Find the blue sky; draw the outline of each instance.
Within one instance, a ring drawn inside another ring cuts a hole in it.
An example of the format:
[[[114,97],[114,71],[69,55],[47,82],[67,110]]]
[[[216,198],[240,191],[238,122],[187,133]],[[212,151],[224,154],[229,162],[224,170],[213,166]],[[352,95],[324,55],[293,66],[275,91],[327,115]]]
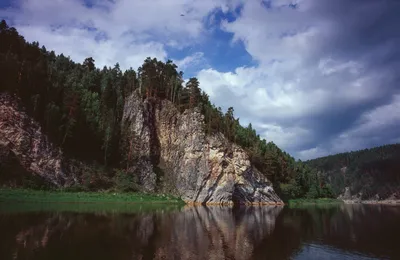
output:
[[[90,56],[94,58],[98,67],[111,66],[118,62],[122,68],[137,68],[147,56],[164,60],[173,59],[187,77],[198,76],[202,88],[208,93],[215,104],[225,109],[233,105],[236,114],[244,126],[250,122],[267,141],[273,141],[296,158],[307,159],[334,153],[366,148],[384,144],[400,142],[400,90],[399,86],[400,52],[400,2],[389,0],[275,0],[268,1],[254,0],[114,0],[93,0],[89,2],[80,0],[19,0],[10,2],[2,0],[0,4],[0,17],[15,27],[28,41],[36,41],[79,62]]]

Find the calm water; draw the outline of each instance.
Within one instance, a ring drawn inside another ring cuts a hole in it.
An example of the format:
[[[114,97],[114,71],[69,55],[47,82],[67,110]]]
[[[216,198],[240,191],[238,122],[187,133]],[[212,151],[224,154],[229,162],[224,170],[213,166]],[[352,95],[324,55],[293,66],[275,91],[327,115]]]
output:
[[[212,207],[150,207],[106,206],[86,204],[65,204],[48,206],[35,204],[18,204],[8,205],[0,204],[0,259],[142,259],[400,259],[400,207],[372,205],[342,205],[323,207],[289,208],[277,207],[236,208]]]

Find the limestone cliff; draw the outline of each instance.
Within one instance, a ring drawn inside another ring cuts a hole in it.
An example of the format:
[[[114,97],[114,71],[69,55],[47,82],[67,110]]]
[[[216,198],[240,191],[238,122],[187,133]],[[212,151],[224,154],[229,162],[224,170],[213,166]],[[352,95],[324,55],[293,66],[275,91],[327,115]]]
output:
[[[240,147],[230,142],[221,134],[209,136],[205,134],[203,116],[197,108],[189,109],[181,114],[170,101],[148,100],[143,100],[134,92],[125,102],[123,117],[121,123],[123,148],[120,152],[124,155],[127,173],[138,175],[138,181],[142,190],[151,192],[158,191],[166,191],[181,196],[187,203],[222,204],[244,203],[249,204],[276,204],[282,202],[274,191],[270,182],[252,165],[246,152]],[[29,174],[39,176],[53,185],[59,187],[67,187],[82,183],[83,164],[67,158],[59,147],[55,147],[41,130],[40,125],[27,115],[21,107],[16,97],[5,94],[0,94],[0,171],[0,178],[4,177],[4,165],[12,161],[17,164]]]
[[[54,146],[42,132],[38,123],[28,116],[20,105],[17,98],[6,94],[0,94],[0,176],[3,182],[6,181],[13,186],[13,184],[18,185],[20,176],[15,176],[16,173],[7,173],[5,169],[7,164],[14,164],[11,170],[15,171],[17,163],[20,168],[25,170],[27,174],[34,174],[41,177],[50,183],[56,186],[69,186],[76,182],[74,171],[70,171],[66,175],[65,164],[63,166],[64,157],[61,149]],[[5,181],[6,175],[13,176]]]
[[[240,203],[253,204],[274,204],[282,202],[273,189],[271,184],[256,168],[251,165],[248,154],[240,147],[227,141],[222,134],[210,136],[205,134],[203,116],[197,108],[186,110],[181,114],[170,101],[152,102],[147,100],[142,102],[138,95],[134,93],[126,101],[124,109],[123,129],[127,129],[126,135],[133,138],[140,147],[136,150],[139,154],[139,163],[146,166],[139,173],[141,183],[146,190],[154,190],[156,177],[153,167],[161,168],[164,174],[163,178],[187,203],[224,204]]]

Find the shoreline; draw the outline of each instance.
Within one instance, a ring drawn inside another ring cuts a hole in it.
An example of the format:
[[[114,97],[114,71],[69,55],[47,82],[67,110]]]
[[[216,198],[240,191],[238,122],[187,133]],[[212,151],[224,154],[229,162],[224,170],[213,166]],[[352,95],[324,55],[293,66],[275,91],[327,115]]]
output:
[[[341,200],[346,204],[367,204],[372,205],[376,204],[385,205],[399,205],[400,207],[400,200]]]
[[[176,205],[199,206],[234,206],[234,202],[212,202],[202,203],[190,201],[185,201],[179,198],[170,195],[162,194],[130,193],[106,192],[73,192],[58,190],[53,191],[49,190],[14,189],[9,188],[0,188],[0,203],[37,203],[60,204],[122,204],[131,205],[135,204],[139,205],[150,204],[163,204]],[[239,205],[248,206],[285,206],[285,202],[255,202],[251,203],[242,203]]]
[[[187,206],[220,206],[233,207],[235,204],[234,202],[208,202],[204,203],[188,201],[184,201]],[[248,202],[246,203],[239,203],[235,205],[239,206],[285,206],[285,203],[283,202]]]
[[[170,195],[155,194],[133,193],[103,192],[68,192],[60,190],[52,191],[33,190],[25,189],[14,189],[2,188],[0,191],[0,203],[20,202],[23,203],[49,203],[72,204],[76,203],[83,204],[85,203],[90,204],[183,204],[185,203],[180,199]]]
[[[325,198],[319,198],[315,199],[292,199],[288,201],[287,205],[291,206],[296,205],[328,205],[339,204],[343,203],[343,201],[339,199]]]
[[[98,192],[73,192],[58,190],[41,190],[0,188],[0,203],[11,203],[15,202],[20,203],[37,203],[60,204],[115,204],[138,205],[153,204],[198,206],[234,206],[234,202],[214,202],[202,203],[190,201],[185,201],[180,198],[171,195],[161,194],[132,193],[106,192],[108,191]],[[240,204],[246,206],[284,206],[284,202],[255,202],[251,203],[246,203]]]

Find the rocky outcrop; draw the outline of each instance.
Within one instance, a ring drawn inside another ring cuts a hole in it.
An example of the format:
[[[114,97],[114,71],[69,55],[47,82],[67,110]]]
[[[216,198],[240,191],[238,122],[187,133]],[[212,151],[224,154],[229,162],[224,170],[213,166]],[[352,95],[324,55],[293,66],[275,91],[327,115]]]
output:
[[[363,199],[363,193],[361,192],[356,193],[358,194],[352,195],[351,192],[350,187],[345,187],[344,191],[343,193],[339,195],[337,199],[342,200],[347,204],[356,204],[360,203],[365,204],[400,204],[400,194],[399,192],[395,192],[386,198],[383,199],[377,194],[366,199]]]
[[[77,181],[72,171],[67,174],[63,167],[63,162],[64,158],[61,149],[54,146],[42,132],[39,124],[26,114],[19,104],[18,99],[7,94],[0,94],[0,170],[3,165],[10,163],[17,163],[24,169],[31,174],[39,176],[48,182],[59,187],[66,186],[70,186]],[[2,171],[1,175],[8,174]]]
[[[171,188],[188,203],[215,204],[231,204],[235,203],[254,204],[278,204],[282,202],[273,190],[272,185],[256,168],[251,165],[249,157],[245,151],[238,146],[227,141],[222,134],[210,136],[205,134],[203,116],[198,109],[189,109],[181,114],[172,103],[168,101],[157,102],[141,101],[138,95],[134,93],[126,102],[124,112],[123,129],[128,129],[127,133],[139,144],[139,162],[147,161],[163,170],[163,179],[168,182],[167,186]],[[150,189],[156,177],[150,166],[141,170],[139,174],[142,184]]]
[[[127,168],[132,173],[136,173],[139,177],[139,181],[143,190],[146,191],[154,191],[156,184],[156,176],[153,166],[158,164],[159,154],[160,150],[158,144],[157,136],[155,132],[155,121],[154,117],[155,113],[153,104],[147,100],[143,101],[139,96],[132,96],[131,98],[127,99],[125,103],[121,129],[123,129],[123,135],[122,142],[126,143],[125,150],[121,151],[125,156],[128,164]]]
[[[121,128],[122,133],[121,144],[121,152],[128,172],[136,176],[141,189],[148,192],[161,191],[173,193],[180,196],[186,203],[203,204],[231,204],[235,203],[252,204],[278,204],[283,203],[276,194],[267,178],[252,166],[248,155],[242,148],[230,142],[221,134],[209,136],[205,134],[203,116],[198,109],[188,109],[181,114],[171,102],[155,100],[143,100],[134,92],[125,102]],[[3,165],[11,161],[29,173],[39,177],[57,187],[67,187],[81,184],[83,172],[89,172],[82,163],[66,158],[60,148],[52,144],[41,130],[39,124],[29,117],[19,105],[18,99],[7,94],[0,94],[0,169],[4,169]]]

